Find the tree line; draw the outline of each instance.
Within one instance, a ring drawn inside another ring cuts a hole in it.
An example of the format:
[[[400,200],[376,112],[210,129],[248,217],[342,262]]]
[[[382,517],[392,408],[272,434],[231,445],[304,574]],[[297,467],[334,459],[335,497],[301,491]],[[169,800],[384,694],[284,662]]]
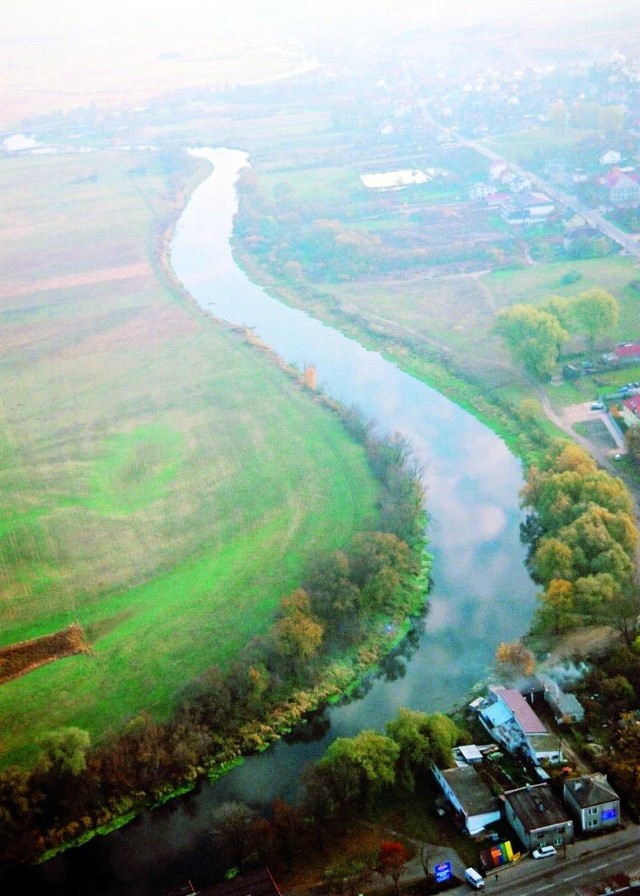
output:
[[[87,732],[75,727],[50,732],[40,745],[40,759],[31,771],[14,765],[0,773],[0,861],[9,862],[31,861],[72,842],[77,842],[191,786],[203,775],[216,776],[247,754],[260,750],[296,725],[309,712],[343,690],[390,649],[389,623],[394,632],[406,631],[407,620],[424,612],[428,582],[429,558],[425,550],[424,494],[418,468],[402,438],[376,439],[354,411],[344,413],[350,428],[361,430],[372,467],[382,482],[379,530],[357,533],[344,549],[313,561],[299,587],[283,597],[270,629],[247,645],[228,668],[210,667],[185,689],[173,718],[162,722],[145,713],[131,720],[124,731],[115,732],[93,745]]]

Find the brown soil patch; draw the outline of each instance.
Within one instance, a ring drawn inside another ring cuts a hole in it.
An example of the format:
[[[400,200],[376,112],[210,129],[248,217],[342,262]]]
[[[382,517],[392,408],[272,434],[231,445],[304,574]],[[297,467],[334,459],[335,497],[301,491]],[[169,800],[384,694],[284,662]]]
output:
[[[0,685],[21,676],[43,665],[65,657],[90,652],[90,648],[86,641],[82,629],[77,623],[73,623],[65,629],[53,634],[14,644],[0,649]]]
[[[620,638],[620,634],[615,628],[608,626],[594,626],[570,631],[562,635],[551,651],[547,659],[541,664],[540,669],[552,666],[563,660],[578,656],[581,657],[596,654],[605,650]]]
[[[148,261],[129,265],[102,269],[56,277],[43,278],[31,281],[18,283],[4,282],[0,283],[0,299],[29,294],[34,292],[63,289],[135,278],[153,275],[152,269]]]

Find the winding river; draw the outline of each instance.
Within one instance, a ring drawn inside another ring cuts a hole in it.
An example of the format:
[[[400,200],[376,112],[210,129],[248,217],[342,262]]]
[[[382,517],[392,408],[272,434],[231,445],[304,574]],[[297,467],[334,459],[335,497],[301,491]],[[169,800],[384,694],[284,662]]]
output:
[[[213,173],[197,187],[176,227],[171,256],[174,272],[204,311],[229,322],[248,326],[285,361],[301,368],[312,362],[317,370],[319,387],[345,404],[355,406],[385,434],[398,432],[407,438],[424,469],[430,521],[428,535],[433,558],[433,587],[424,628],[404,656],[401,651],[381,675],[370,681],[359,699],[316,715],[297,738],[290,738],[245,763],[218,782],[141,817],[122,830],[63,855],[34,872],[30,882],[49,894],[90,893],[94,896],[156,896],[165,889],[189,879],[202,886],[214,879],[215,863],[208,834],[212,808],[223,800],[238,799],[261,805],[279,795],[295,801],[301,767],[319,757],[333,737],[353,735],[364,728],[382,729],[402,706],[425,711],[448,710],[464,698],[490,667],[497,643],[516,639],[526,631],[534,607],[534,587],[524,567],[524,549],[519,540],[521,466],[498,437],[466,412],[380,356],[312,318],[269,297],[234,264],[229,244],[233,215],[237,206],[234,182],[249,157],[240,151],[221,148],[192,150],[212,163]]]

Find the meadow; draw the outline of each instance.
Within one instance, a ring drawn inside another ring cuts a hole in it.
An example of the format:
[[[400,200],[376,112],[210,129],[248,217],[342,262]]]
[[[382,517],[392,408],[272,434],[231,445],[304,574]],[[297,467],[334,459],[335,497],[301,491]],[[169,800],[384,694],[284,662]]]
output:
[[[467,201],[439,202],[428,197],[423,188],[365,195],[353,165],[319,165],[290,171],[285,156],[280,167],[274,157],[264,163],[259,155],[254,167],[266,208],[279,213],[278,198],[287,197],[280,240],[274,236],[272,261],[266,264],[238,239],[241,262],[272,291],[290,303],[309,310],[368,345],[386,354],[411,374],[426,381],[478,416],[505,438],[515,452],[528,461],[535,459],[538,438],[530,439],[526,430],[556,436],[565,434],[542,412],[542,393],[555,408],[595,398],[604,389],[612,390],[633,377],[624,369],[558,386],[532,382],[515,363],[493,329],[500,310],[518,303],[537,304],[555,296],[570,297],[594,287],[612,292],[620,307],[618,324],[600,338],[599,351],[608,351],[617,342],[638,339],[637,259],[615,253],[604,257],[580,259],[567,256],[561,246],[562,224],[557,222],[554,232],[512,231],[491,212]],[[303,220],[325,219],[353,234],[366,234],[365,241],[350,240],[368,252],[360,268],[342,270],[335,264],[328,275],[308,264],[303,239],[296,282],[291,283],[277,271],[289,247],[286,215]],[[564,349],[567,357],[584,357],[585,341],[573,337]],[[532,246],[535,241],[546,248],[534,259]],[[458,194],[467,193],[463,182],[458,182]],[[370,236],[380,237],[380,243],[366,243]],[[395,264],[394,252],[407,263]]]
[[[0,766],[33,763],[40,739],[50,730],[71,725],[87,730],[95,742],[146,710],[160,720],[168,717],[191,680],[213,666],[225,668],[250,639],[269,628],[278,600],[296,586],[308,560],[346,543],[354,532],[373,525],[378,488],[363,451],[329,410],[312,400],[299,382],[237,333],[209,319],[163,277],[157,263],[163,237],[202,171],[159,152],[100,151],[0,158],[3,205],[0,221],[0,343],[0,571],[1,647],[52,634],[78,622],[90,651],[45,665],[0,686]]]

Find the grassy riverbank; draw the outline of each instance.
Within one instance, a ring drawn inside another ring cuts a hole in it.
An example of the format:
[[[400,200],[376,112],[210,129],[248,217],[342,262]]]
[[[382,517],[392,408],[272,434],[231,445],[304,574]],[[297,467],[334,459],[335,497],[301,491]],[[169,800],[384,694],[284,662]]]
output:
[[[0,574],[4,646],[80,624],[91,652],[49,663],[0,687],[0,716],[3,720],[0,765],[33,762],[41,739],[53,729],[76,725],[98,740],[146,709],[161,719],[170,714],[187,682],[214,664],[224,668],[245,643],[268,628],[280,597],[296,586],[307,560],[345,544],[354,532],[374,524],[378,489],[362,447],[349,436],[338,419],[242,335],[213,323],[157,275],[157,255],[166,232],[199,174],[194,168],[186,176],[171,154],[107,152],[0,159],[6,238],[0,253],[3,399],[1,428],[3,535]]]

